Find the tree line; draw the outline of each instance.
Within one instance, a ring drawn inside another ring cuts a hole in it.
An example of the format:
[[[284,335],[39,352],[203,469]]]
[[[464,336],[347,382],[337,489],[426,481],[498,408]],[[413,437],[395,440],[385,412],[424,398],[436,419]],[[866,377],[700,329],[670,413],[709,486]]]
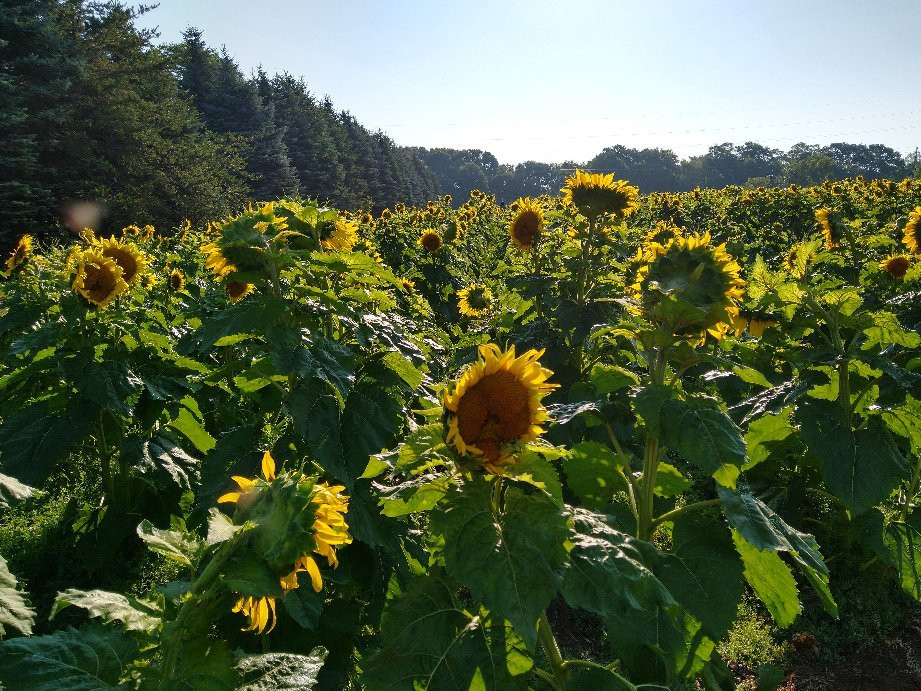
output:
[[[889,147],[839,143],[824,147],[799,144],[784,152],[754,143],[713,145],[706,154],[682,160],[670,149],[634,149],[619,145],[608,147],[588,162],[500,164],[491,152],[399,146],[383,132],[366,129],[352,115],[310,92],[304,79],[287,74],[244,74],[229,53],[208,47],[200,30],[188,29],[179,43],[159,45],[154,32],[136,27],[135,19],[150,8],[131,9],[116,1],[72,0],[2,0],[0,19],[0,249],[5,250],[24,232],[39,234],[68,226],[75,230],[97,219],[105,231],[133,223],[172,227],[187,219],[199,224],[239,209],[248,199],[264,200],[299,194],[341,207],[377,212],[398,202],[417,204],[448,193],[459,203],[475,188],[494,194],[500,201],[557,192],[574,167],[619,174],[645,191],[676,191],[733,184],[809,184],[857,175],[898,179],[918,171],[919,153],[904,157]]]
[[[700,188],[720,188],[729,185],[769,186],[794,184],[813,185],[824,181],[863,176],[868,179],[886,178],[895,180],[921,175],[921,155],[917,150],[906,157],[888,146],[840,143],[823,146],[798,143],[786,152],[751,142],[740,145],[728,143],[711,146],[706,154],[681,160],[673,150],[658,148],[635,149],[619,145],[608,147],[587,162],[581,163],[570,161],[557,164],[529,161],[514,165],[500,164],[491,153],[475,149],[415,148],[411,150],[436,174],[441,191],[464,199],[471,189],[479,189],[496,195],[499,201],[509,202],[521,196],[558,193],[566,177],[577,167],[596,172],[613,172],[639,186],[642,192],[679,192]]]

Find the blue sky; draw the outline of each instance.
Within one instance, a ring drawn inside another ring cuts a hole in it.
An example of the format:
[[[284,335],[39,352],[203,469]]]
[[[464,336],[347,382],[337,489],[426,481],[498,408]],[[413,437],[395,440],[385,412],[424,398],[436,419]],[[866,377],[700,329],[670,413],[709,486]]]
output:
[[[158,8],[138,20],[139,25],[160,28],[160,41],[177,41],[187,26],[198,26],[211,46],[225,46],[246,74],[259,67],[304,76],[314,94],[330,96],[338,108],[349,110],[368,128],[385,130],[400,145],[476,148],[492,151],[501,162],[586,160],[609,145],[671,148],[683,157],[703,153],[712,143],[755,141],[784,150],[798,141],[822,144],[838,141],[885,144],[906,153],[921,145],[921,0],[669,0],[578,0],[574,2],[539,0],[409,0],[403,1],[161,0]]]

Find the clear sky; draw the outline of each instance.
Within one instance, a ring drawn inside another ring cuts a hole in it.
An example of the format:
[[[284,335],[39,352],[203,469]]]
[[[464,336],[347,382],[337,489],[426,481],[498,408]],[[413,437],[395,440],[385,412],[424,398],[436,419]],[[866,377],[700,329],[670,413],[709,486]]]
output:
[[[671,148],[683,157],[703,153],[712,143],[754,141],[784,150],[795,143],[883,143],[907,154],[921,143],[921,0],[574,0],[364,0],[161,0],[158,8],[138,19],[141,26],[160,28],[160,41],[177,41],[187,26],[199,27],[210,46],[227,48],[247,75],[260,65],[270,73],[285,71],[305,78],[315,95],[329,95],[338,108],[351,111],[367,128],[385,130],[398,144],[483,149],[493,152],[501,162],[587,160],[608,145]]]

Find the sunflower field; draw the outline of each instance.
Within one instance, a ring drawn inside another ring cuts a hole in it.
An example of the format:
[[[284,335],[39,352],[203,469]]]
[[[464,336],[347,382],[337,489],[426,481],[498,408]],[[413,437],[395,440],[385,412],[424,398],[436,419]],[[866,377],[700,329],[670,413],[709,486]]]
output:
[[[739,188],[647,195],[612,175],[574,171],[559,196],[521,199],[507,207],[478,192],[457,206],[448,196],[417,209],[399,205],[379,214],[338,210],[301,198],[254,204],[204,227],[130,227],[108,238],[87,229],[70,243],[37,242],[26,234],[2,267],[0,327],[0,685],[4,689],[556,689],[735,689],[737,667],[726,651],[742,611],[758,611],[781,633],[848,616],[836,579],[882,582],[907,608],[921,600],[921,181],[845,181],[809,188]],[[774,688],[782,679],[769,664],[759,671],[761,688]]]

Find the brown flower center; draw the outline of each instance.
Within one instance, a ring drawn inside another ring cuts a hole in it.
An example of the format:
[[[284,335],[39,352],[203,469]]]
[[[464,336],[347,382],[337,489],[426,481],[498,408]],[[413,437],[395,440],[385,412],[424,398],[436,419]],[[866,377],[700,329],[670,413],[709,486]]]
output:
[[[123,272],[122,278],[129,283],[133,280],[138,270],[138,263],[135,257],[129,251],[116,247],[112,247],[104,250],[102,255],[113,260],[122,268]]]
[[[97,303],[103,302],[115,291],[117,282],[114,273],[106,267],[95,264],[89,264],[84,267],[84,275],[83,286],[87,296],[91,300]]]
[[[540,220],[536,212],[530,210],[521,212],[515,220],[513,227],[513,233],[516,240],[525,247],[531,247],[540,235]]]
[[[422,245],[428,252],[433,253],[437,252],[442,246],[442,241],[439,235],[435,233],[427,233],[422,237],[421,242]]]
[[[528,390],[515,375],[507,371],[500,371],[484,377],[465,393],[458,404],[457,416],[459,433],[465,444],[472,445],[480,449],[488,460],[493,461],[498,459],[504,445],[518,439],[527,433],[531,422]]]
[[[899,279],[904,278],[909,267],[910,263],[907,257],[898,256],[892,258],[887,261],[885,269],[892,277]]]

